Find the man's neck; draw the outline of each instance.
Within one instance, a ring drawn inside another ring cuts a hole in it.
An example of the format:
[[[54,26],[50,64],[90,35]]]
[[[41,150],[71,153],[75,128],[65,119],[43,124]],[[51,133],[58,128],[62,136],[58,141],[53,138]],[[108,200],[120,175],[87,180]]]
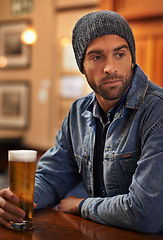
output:
[[[130,85],[127,90],[125,92],[120,98],[113,100],[109,100],[105,99],[101,96],[95,92],[96,97],[99,104],[103,110],[106,115],[107,115],[108,112],[115,106],[118,101],[127,95],[130,88]]]
[[[103,110],[106,115],[108,115],[106,114],[110,111],[109,110],[113,108],[119,100],[120,99],[112,100],[107,100],[98,95],[96,95],[96,97],[98,101],[99,104]]]

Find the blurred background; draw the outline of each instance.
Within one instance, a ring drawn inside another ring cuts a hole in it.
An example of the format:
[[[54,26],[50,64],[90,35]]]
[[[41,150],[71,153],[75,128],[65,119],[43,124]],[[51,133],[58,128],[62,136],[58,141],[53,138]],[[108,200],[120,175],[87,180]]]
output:
[[[7,167],[7,151],[10,149],[34,149],[38,151],[38,158],[49,148],[53,146],[56,134],[72,103],[75,99],[86,94],[91,91],[86,82],[83,75],[79,72],[75,62],[71,44],[72,29],[79,18],[88,12],[107,9],[116,11],[126,18],[132,27],[136,41],[136,54],[137,62],[153,82],[163,87],[163,0],[72,0],[0,0],[0,188],[8,186]],[[30,29],[30,33],[25,31]]]

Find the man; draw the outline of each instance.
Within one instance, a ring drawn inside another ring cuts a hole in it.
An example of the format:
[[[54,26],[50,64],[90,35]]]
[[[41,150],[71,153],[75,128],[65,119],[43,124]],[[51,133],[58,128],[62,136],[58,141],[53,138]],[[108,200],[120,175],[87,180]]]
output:
[[[55,146],[46,152],[39,162],[36,174],[35,201],[38,207],[52,207],[60,202],[58,210],[74,214],[80,214],[83,218],[90,219],[99,223],[150,233],[162,231],[163,225],[163,140],[163,89],[149,81],[147,77],[136,63],[135,54],[135,43],[132,31],[126,20],[116,13],[111,11],[101,11],[91,13],[81,18],[74,27],[72,43],[77,63],[81,72],[85,75],[87,80],[94,92],[74,102],[56,138]],[[10,228],[9,220],[17,220],[22,221],[23,211],[12,206],[8,201],[15,202],[20,200],[8,189],[2,189],[0,193],[0,223]],[[73,197],[64,198],[69,191],[78,184],[82,180],[89,195],[86,199]]]

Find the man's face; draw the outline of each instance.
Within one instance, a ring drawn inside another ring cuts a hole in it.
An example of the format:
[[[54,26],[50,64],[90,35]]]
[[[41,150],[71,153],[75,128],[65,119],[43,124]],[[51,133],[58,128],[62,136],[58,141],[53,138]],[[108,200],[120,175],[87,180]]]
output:
[[[93,40],[87,47],[83,63],[83,71],[91,88],[93,89],[96,95],[97,99],[110,100],[116,100],[121,98],[130,86],[133,78],[133,69],[134,65],[132,63],[132,58],[127,41],[121,37],[117,35],[104,35]]]

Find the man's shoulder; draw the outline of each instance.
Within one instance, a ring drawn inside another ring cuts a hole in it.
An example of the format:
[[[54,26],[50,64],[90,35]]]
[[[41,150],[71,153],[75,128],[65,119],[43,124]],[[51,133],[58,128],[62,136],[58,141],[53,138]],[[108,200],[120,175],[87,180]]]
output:
[[[92,92],[84,96],[79,98],[73,102],[72,107],[73,109],[74,107],[77,108],[75,107],[79,108],[83,108],[85,109],[89,107],[89,105],[90,105],[94,102],[95,96],[94,92]]]
[[[147,92],[147,96],[149,96],[153,98],[156,98],[162,102],[163,100],[163,88],[150,81],[149,80],[149,84]]]
[[[142,108],[144,113],[145,111],[148,115],[150,112],[150,120],[151,118],[155,119],[156,122],[158,118],[159,120],[161,116],[162,119],[162,114],[159,114],[163,112],[163,88],[158,86],[159,85],[154,84],[153,82],[149,81],[149,83],[147,91],[143,102],[141,106],[141,110]]]

